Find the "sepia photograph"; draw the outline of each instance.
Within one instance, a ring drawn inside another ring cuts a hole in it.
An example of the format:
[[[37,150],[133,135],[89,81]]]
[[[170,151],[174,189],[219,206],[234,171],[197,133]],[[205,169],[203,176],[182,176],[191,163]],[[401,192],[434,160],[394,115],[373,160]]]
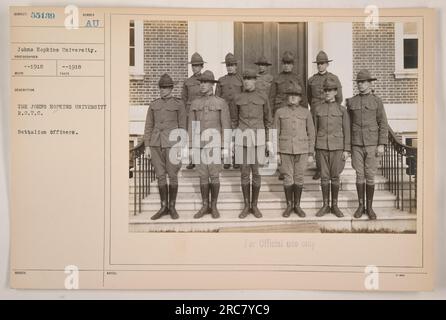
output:
[[[253,21],[141,20],[130,19],[128,51],[129,133],[128,200],[129,232],[142,232],[369,233],[417,233],[417,166],[419,90],[420,80],[421,25],[416,19],[375,21]]]

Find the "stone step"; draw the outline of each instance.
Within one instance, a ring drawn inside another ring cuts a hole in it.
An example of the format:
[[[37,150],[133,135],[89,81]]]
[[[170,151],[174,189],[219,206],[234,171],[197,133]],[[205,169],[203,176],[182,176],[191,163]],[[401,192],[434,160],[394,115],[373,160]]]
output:
[[[319,218],[315,216],[317,209],[305,209],[307,215],[305,218],[301,218],[294,214],[287,218],[282,217],[282,209],[262,210],[263,217],[258,219],[251,215],[242,220],[238,218],[239,211],[220,209],[221,217],[217,219],[213,219],[210,215],[206,215],[200,219],[194,219],[191,213],[183,212],[179,212],[180,218],[176,220],[172,220],[169,216],[165,216],[158,220],[150,220],[153,213],[145,212],[134,216],[130,216],[129,223],[129,231],[138,232],[165,231],[188,232],[194,231],[203,232],[244,232],[256,227],[256,232],[271,232],[281,227],[290,230],[284,232],[293,232],[293,228],[307,224],[315,225],[323,232],[332,232],[336,231],[347,232],[414,232],[416,229],[416,215],[395,209],[383,208],[375,209],[378,219],[372,222],[365,216],[359,219],[353,218],[354,208],[347,208],[343,210],[344,214],[344,218],[337,218],[332,213]]]

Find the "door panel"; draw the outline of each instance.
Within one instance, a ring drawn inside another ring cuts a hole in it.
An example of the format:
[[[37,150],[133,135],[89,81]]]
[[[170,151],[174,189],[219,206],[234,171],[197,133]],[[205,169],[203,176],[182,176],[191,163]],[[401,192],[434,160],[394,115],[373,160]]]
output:
[[[281,71],[281,57],[284,51],[288,50],[294,53],[296,59],[294,68],[302,77],[306,86],[307,74],[307,26],[305,22],[235,22],[234,29],[234,53],[239,62],[240,71],[246,68],[256,68],[254,63],[259,56],[265,55],[272,64],[270,68],[270,73],[274,75]]]

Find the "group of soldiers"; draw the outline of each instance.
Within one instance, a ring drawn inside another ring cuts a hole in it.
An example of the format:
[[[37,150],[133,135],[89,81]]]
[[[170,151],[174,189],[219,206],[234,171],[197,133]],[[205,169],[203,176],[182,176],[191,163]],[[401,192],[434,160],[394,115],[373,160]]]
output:
[[[199,150],[200,155],[209,158],[196,162],[191,159],[186,169],[196,168],[199,176],[202,207],[193,217],[198,219],[209,213],[214,218],[220,217],[217,205],[220,186],[220,174],[223,169],[229,169],[232,164],[208,161],[222,150],[235,149],[232,167],[241,171],[241,188],[244,200],[244,207],[238,217],[242,219],[252,214],[259,219],[263,216],[257,205],[261,186],[259,168],[265,163],[263,155],[271,153],[276,144],[279,179],[283,180],[286,205],[283,217],[288,217],[294,212],[300,217],[307,216],[300,205],[306,166],[316,160],[316,173],[312,179],[321,179],[323,205],[316,214],[318,218],[332,212],[336,217],[344,217],[338,206],[338,195],[340,187],[340,176],[347,160],[351,155],[353,168],[356,172],[356,186],[359,204],[354,214],[355,219],[365,214],[372,220],[377,218],[372,206],[378,162],[387,142],[388,127],[386,114],[381,99],[374,94],[371,85],[376,79],[365,69],[359,71],[355,78],[360,93],[346,100],[346,107],[341,105],[343,100],[341,84],[337,76],[327,71],[330,61],[325,51],[318,52],[315,62],[319,71],[311,77],[305,89],[300,75],[293,71],[296,60],[292,52],[287,51],[282,54],[282,71],[274,76],[268,73],[268,68],[272,64],[263,56],[255,62],[259,70],[247,69],[240,73],[237,69],[238,61],[231,52],[225,58],[227,74],[216,81],[211,70],[202,71],[205,62],[199,53],[193,53],[190,63],[194,74],[183,82],[182,98],[172,97],[174,82],[168,74],[162,75],[159,81],[160,98],[151,103],[147,113],[144,137],[146,155],[151,158],[158,181],[161,209],[150,219],[155,220],[167,214],[173,219],[179,218],[175,205],[178,189],[178,174],[182,162],[173,163],[169,156],[176,141],[169,141],[171,130],[180,129],[188,130],[191,147]],[[199,145],[192,145],[192,138],[208,129],[219,131],[223,143],[210,144],[203,142],[198,136]],[[229,148],[223,132],[230,130],[263,132],[259,135],[248,135],[248,139],[238,139],[231,135]],[[271,129],[277,129],[277,141],[269,141]],[[175,151],[181,159],[181,150]],[[198,131],[192,128],[198,123]]]

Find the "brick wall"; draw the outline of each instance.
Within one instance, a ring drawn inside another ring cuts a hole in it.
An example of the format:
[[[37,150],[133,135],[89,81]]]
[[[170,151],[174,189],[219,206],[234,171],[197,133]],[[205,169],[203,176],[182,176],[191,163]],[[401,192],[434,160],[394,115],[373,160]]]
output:
[[[188,75],[188,32],[187,21],[144,21],[144,69],[145,75],[143,80],[130,80],[130,105],[148,105],[150,102],[159,97],[158,80],[162,74],[167,73],[177,82],[174,88],[173,95],[180,97],[182,84]]]
[[[395,79],[394,73],[395,71],[395,48],[394,23],[380,23],[378,30],[366,29],[363,22],[353,23],[353,79],[355,78],[358,71],[363,68],[369,69],[378,80],[374,84],[375,93],[382,98],[384,103],[394,104],[417,103],[418,97],[418,79]],[[357,92],[356,83],[353,91]]]

